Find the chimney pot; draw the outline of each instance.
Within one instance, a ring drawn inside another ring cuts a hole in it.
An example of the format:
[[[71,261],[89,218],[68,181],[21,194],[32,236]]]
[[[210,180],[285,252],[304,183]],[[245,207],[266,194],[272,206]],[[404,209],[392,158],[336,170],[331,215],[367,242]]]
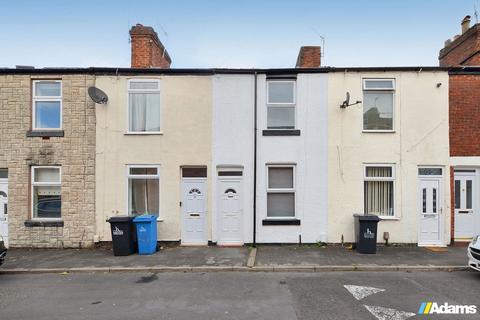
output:
[[[300,49],[297,59],[296,66],[296,68],[317,68],[321,66],[321,47],[319,46],[302,46]]]
[[[468,15],[464,17],[461,23],[462,33],[462,34],[466,32],[470,27],[471,16]]]

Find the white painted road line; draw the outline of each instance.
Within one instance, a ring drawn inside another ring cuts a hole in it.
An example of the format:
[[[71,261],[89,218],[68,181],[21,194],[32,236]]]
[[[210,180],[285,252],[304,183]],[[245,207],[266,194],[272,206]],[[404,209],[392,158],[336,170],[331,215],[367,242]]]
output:
[[[360,300],[366,297],[376,293],[385,291],[385,289],[377,288],[373,287],[369,287],[352,285],[344,285],[345,288],[358,300]]]
[[[370,306],[364,305],[367,310],[379,320],[403,320],[407,319],[416,315],[415,313],[400,311],[395,309],[376,306]]]

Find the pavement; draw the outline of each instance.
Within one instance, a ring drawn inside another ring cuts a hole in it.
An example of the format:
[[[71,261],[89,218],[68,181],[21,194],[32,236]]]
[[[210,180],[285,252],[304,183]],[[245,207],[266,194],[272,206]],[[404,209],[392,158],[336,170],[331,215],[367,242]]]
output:
[[[211,273],[143,273],[89,273],[0,275],[0,319],[5,320],[15,319],[34,320],[71,319],[75,320],[94,319],[213,319],[318,320],[342,319],[347,320],[460,319],[480,319],[480,272],[354,272],[302,273],[225,272]],[[420,304],[425,301],[453,305],[477,305],[477,314],[418,315]]]
[[[152,255],[133,255],[121,257],[113,256],[111,249],[102,248],[96,249],[10,249],[5,263],[0,269],[0,274],[13,273],[95,272],[135,271],[140,272],[164,272],[177,271],[181,272],[260,271],[294,272],[311,271],[430,271],[434,270],[451,271],[467,270],[466,248],[458,247],[450,247],[433,251],[425,248],[413,247],[388,247],[380,246],[374,255],[360,254],[347,248],[338,246],[295,245],[265,246],[255,248],[243,247],[228,248],[215,246],[201,247],[167,247]]]

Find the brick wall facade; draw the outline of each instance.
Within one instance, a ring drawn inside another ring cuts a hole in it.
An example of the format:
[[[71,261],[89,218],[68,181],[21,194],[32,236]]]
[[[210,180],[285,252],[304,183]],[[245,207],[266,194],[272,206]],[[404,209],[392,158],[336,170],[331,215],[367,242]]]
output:
[[[131,44],[131,68],[170,68],[171,58],[163,45],[160,41],[156,32],[150,27],[138,24],[130,29]]]
[[[439,58],[439,62],[441,67],[459,66],[463,65],[468,66],[480,65],[480,25],[477,24],[460,36],[440,51]]]
[[[87,87],[94,85],[94,77],[89,75],[32,76],[28,75],[0,75],[0,156],[0,168],[8,168],[8,189],[9,241],[10,247],[88,247],[93,245],[93,237],[95,233],[95,182],[94,177],[95,163],[95,104],[88,98]],[[31,220],[30,187],[30,169],[32,165],[58,165],[62,167],[61,186],[62,207],[61,211],[64,227],[43,226],[27,227],[24,222]],[[31,129],[32,95],[32,79],[62,79],[63,128],[65,137],[27,137],[26,132]]]
[[[302,46],[300,49],[297,59],[296,66],[296,68],[317,68],[321,66],[321,47],[317,46]]]
[[[449,81],[449,101],[450,107],[449,115],[450,135],[450,152],[451,156],[480,156],[480,144],[475,142],[480,140],[480,75],[459,75],[451,74]]]

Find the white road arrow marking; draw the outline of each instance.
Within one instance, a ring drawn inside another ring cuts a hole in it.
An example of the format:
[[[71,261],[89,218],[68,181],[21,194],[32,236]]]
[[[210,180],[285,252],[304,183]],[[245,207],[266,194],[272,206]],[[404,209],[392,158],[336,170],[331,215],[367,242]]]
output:
[[[416,315],[415,313],[400,311],[395,309],[376,306],[370,306],[364,305],[367,310],[372,314],[379,320],[403,320],[407,319]]]
[[[385,291],[385,289],[376,288],[372,287],[359,286],[353,285],[344,285],[345,288],[358,300],[360,300],[366,297],[376,293]]]

